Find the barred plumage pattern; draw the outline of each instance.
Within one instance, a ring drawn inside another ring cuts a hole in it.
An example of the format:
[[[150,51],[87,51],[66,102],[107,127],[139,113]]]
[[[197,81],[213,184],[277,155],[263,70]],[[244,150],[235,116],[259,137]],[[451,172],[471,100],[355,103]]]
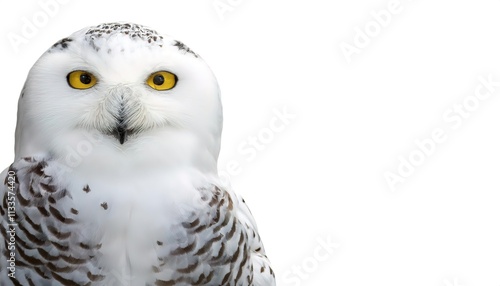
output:
[[[54,184],[54,174],[44,171],[52,162],[31,158],[23,158],[8,168],[15,176],[16,180],[13,186],[16,201],[15,226],[16,279],[9,279],[11,285],[108,285],[115,277],[105,278],[111,274],[100,263],[102,243],[96,243],[99,239],[91,240],[81,234],[85,225],[79,218],[79,210],[75,208],[70,190]],[[254,272],[265,273],[270,276],[275,276],[269,265],[252,262],[251,255],[260,256],[263,262],[267,261],[258,234],[246,223],[239,220],[236,215],[234,198],[226,191],[216,186],[209,186],[198,189],[205,207],[197,213],[193,212],[188,220],[179,223],[180,235],[189,239],[181,244],[169,241],[156,241],[158,263],[151,266],[151,275],[158,277],[152,285],[254,285]],[[8,264],[6,260],[10,255],[8,230],[13,227],[8,218],[8,177],[5,173],[4,184],[0,193],[2,200],[0,207],[1,222],[0,232],[4,242],[0,245],[1,255],[0,283],[4,286],[6,281]],[[80,191],[89,193],[92,187],[85,184]],[[239,207],[246,207],[242,201],[236,201]],[[161,278],[166,272],[169,279]],[[256,265],[261,266],[255,270]]]

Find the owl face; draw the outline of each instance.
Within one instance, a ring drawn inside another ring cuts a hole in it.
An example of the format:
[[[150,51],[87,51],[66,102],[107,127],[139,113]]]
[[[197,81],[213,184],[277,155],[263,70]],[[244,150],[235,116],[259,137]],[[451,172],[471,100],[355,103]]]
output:
[[[214,155],[218,155],[222,125],[222,113],[217,82],[211,71],[201,58],[182,43],[143,26],[125,23],[111,23],[83,29],[53,45],[37,62],[31,70],[19,101],[18,123],[16,133],[16,155],[22,156],[42,152],[57,153],[61,146],[86,133],[97,133],[103,136],[104,140],[118,148],[127,148],[136,144],[143,144],[146,139],[162,136],[166,143],[173,133],[191,137],[200,142],[204,142]]]

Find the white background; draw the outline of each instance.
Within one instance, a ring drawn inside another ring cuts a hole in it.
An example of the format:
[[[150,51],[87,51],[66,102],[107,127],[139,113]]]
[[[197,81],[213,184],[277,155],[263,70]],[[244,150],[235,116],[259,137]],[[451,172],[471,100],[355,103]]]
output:
[[[500,86],[486,100],[473,99],[480,76],[500,81],[500,2],[493,0],[460,1],[400,0],[390,4],[391,0],[321,1],[208,0],[202,1],[105,1],[88,0],[61,4],[43,24],[43,10],[38,1],[3,1],[0,5],[0,86],[1,165],[7,167],[12,161],[17,99],[29,68],[50,45],[82,27],[110,21],[130,21],[140,23],[177,37],[205,59],[217,75],[222,91],[225,120],[219,170],[227,173],[229,164],[237,164],[231,179],[234,187],[245,197],[255,216],[280,285],[362,285],[407,286],[438,285],[447,286],[500,285],[500,150]],[[399,157],[407,159],[413,154],[420,165],[391,191],[384,175],[387,171],[398,175]],[[442,118],[446,111],[465,100],[470,111],[458,128]],[[442,130],[446,139],[423,157],[414,141],[430,138],[435,129]],[[270,133],[268,127],[279,109],[295,115],[282,131]],[[39,29],[16,48],[9,39],[15,35],[22,37],[24,21],[37,21]],[[255,158],[238,151],[238,146],[250,147],[251,136],[267,142],[260,145]],[[381,25],[374,22],[375,15],[395,4],[397,11]],[[357,38],[359,48],[348,60],[340,45],[354,45]],[[220,15],[213,4],[230,5],[231,9]],[[329,253],[322,245],[329,240],[339,244]],[[371,34],[360,47],[361,32],[368,28]]]

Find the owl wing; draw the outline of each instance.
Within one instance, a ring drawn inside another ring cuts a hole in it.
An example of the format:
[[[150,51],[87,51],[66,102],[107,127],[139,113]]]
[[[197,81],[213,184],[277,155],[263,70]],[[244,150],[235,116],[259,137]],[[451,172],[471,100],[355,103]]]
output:
[[[245,201],[241,196],[234,194],[237,203],[236,206],[238,218],[244,225],[249,238],[250,252],[250,256],[253,266],[253,279],[254,285],[275,285],[275,275],[270,265],[270,262],[266,255],[263,243],[258,232],[257,226],[253,216]]]
[[[102,279],[96,266],[96,259],[95,254],[100,245],[92,245],[88,242],[80,240],[81,227],[77,222],[78,210],[72,207],[72,198],[63,185],[58,184],[60,171],[54,162],[41,159],[29,158],[22,158],[15,162],[1,174],[0,179],[3,183],[0,187],[0,236],[2,240],[0,244],[0,285],[90,285]]]
[[[174,274],[167,280],[159,278],[155,281],[157,285],[192,285],[242,285],[271,286],[275,285],[275,279],[256,228],[254,220],[244,201],[230,191],[216,185],[211,185],[200,189],[202,207],[189,218],[175,228],[181,234],[177,237],[185,237],[187,241],[184,245],[167,251],[159,250],[165,255],[158,255],[163,263],[156,272],[161,273],[172,269],[176,269]],[[163,244],[162,248],[168,249],[168,246]]]

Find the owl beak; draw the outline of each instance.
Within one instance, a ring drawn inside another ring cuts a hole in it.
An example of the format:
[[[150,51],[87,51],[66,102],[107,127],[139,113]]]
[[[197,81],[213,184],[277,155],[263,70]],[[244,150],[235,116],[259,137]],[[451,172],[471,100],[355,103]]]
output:
[[[110,113],[113,117],[114,121],[111,126],[113,126],[110,135],[117,139],[122,146],[135,132],[132,121],[130,122],[131,118],[134,118],[134,115],[137,111],[138,104],[133,102],[135,97],[132,89],[126,86],[118,85],[109,90],[108,99],[107,103],[110,105],[106,108],[113,111]]]
[[[114,128],[113,133],[114,137],[118,139],[121,145],[122,145],[127,141],[128,137],[129,130],[128,130],[126,121],[125,116],[125,112],[123,106],[123,104],[118,113],[118,115],[115,130]]]
[[[122,128],[123,127],[117,127],[115,130],[115,136],[119,141],[122,146],[127,139],[127,130]]]
[[[129,132],[126,127],[126,126],[123,125],[118,123],[116,127],[113,130],[111,134],[112,135],[119,141],[122,146],[126,141],[127,141]]]

